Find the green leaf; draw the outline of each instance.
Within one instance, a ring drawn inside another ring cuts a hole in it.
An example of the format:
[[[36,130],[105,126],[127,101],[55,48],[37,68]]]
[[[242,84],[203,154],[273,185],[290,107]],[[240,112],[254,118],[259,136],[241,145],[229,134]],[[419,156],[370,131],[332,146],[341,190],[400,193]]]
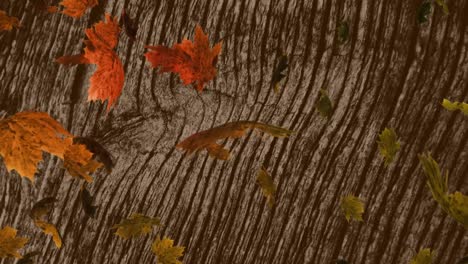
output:
[[[431,192],[433,197],[443,210],[461,224],[464,225],[465,229],[468,229],[468,197],[458,192],[452,194],[448,193],[448,173],[443,177],[436,161],[432,158],[430,154],[428,153],[419,155],[419,159],[427,178],[427,184]]]
[[[257,182],[261,188],[264,196],[266,197],[269,207],[272,208],[274,204],[275,200],[276,187],[274,184],[273,180],[269,174],[268,174],[263,168],[258,171],[257,178]]]
[[[339,25],[337,29],[338,39],[341,44],[345,43],[348,39],[349,35],[349,26],[347,21],[342,21]]]
[[[377,141],[380,153],[383,157],[385,161],[385,166],[388,166],[393,160],[396,154],[399,150],[400,148],[400,144],[398,141],[397,135],[393,129],[385,128],[383,132],[379,135],[379,140]]]
[[[146,234],[151,232],[153,226],[160,226],[161,224],[159,218],[154,218],[148,217],[144,215],[136,213],[133,213],[128,219],[124,219],[120,224],[117,224],[112,227],[113,229],[117,228],[115,234],[125,239]]]
[[[323,89],[321,89],[320,92],[321,94],[319,100],[316,105],[316,108],[323,117],[325,117],[329,118],[331,115],[333,111],[333,106],[331,101],[329,97],[328,96],[327,91]]]
[[[157,259],[158,263],[165,264],[180,264],[183,263],[177,259],[183,256],[184,247],[180,246],[173,246],[174,241],[166,237],[165,237],[161,240],[159,236],[155,239],[155,240],[152,245],[152,249],[153,253],[157,256]]]
[[[467,104],[463,102],[458,102],[456,101],[452,102],[446,99],[443,99],[442,106],[448,110],[450,111],[454,111],[459,110],[465,114],[466,115],[468,115],[468,104]]]
[[[444,14],[448,15],[449,13],[448,5],[446,4],[444,0],[436,0],[436,3],[440,6],[442,7]]]
[[[428,1],[424,1],[420,6],[418,12],[418,22],[421,24],[427,22],[432,9],[432,6],[430,2]]]
[[[355,220],[359,221],[363,221],[362,215],[364,212],[364,204],[359,198],[354,196],[355,195],[347,195],[347,196],[341,198],[341,208],[348,222],[352,219]]]
[[[417,255],[411,260],[410,264],[430,264],[432,263],[432,259],[434,255],[434,252],[430,252],[432,251],[428,248],[423,248],[425,249],[421,249]]]

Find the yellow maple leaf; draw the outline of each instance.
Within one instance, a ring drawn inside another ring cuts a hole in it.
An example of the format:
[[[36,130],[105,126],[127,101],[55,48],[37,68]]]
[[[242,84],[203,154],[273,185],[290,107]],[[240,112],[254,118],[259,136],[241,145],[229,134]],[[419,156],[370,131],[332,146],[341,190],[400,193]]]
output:
[[[14,27],[18,28],[20,25],[18,18],[10,16],[7,15],[5,11],[0,10],[0,31],[9,31],[13,29],[13,27]]]
[[[125,239],[131,238],[131,237],[143,235],[151,232],[154,225],[159,226],[161,225],[159,218],[154,218],[143,215],[144,214],[133,213],[129,218],[125,219],[120,223],[113,226],[114,229],[117,229],[115,234]]]
[[[410,264],[431,264],[434,253],[428,248],[423,248],[425,249],[421,249],[417,255],[410,261]]]
[[[359,221],[363,221],[362,216],[364,212],[364,205],[362,201],[357,197],[353,195],[348,195],[344,197],[343,197],[341,201],[341,208],[348,222],[352,219]]]
[[[21,258],[21,256],[17,251],[23,247],[29,240],[29,238],[20,237],[16,237],[17,230],[11,227],[7,226],[0,230],[0,258],[6,257],[10,257]]]
[[[266,172],[266,170],[262,168],[258,171],[257,176],[257,182],[261,188],[264,196],[267,198],[268,205],[271,207],[269,208],[273,207],[275,200],[276,187],[274,184],[273,180],[270,175]]]
[[[157,256],[157,259],[158,263],[165,264],[180,264],[183,263],[177,259],[183,256],[184,247],[180,246],[173,246],[174,242],[173,240],[166,237],[165,237],[161,240],[159,236],[155,239],[155,240],[152,245],[152,249],[153,253]]]

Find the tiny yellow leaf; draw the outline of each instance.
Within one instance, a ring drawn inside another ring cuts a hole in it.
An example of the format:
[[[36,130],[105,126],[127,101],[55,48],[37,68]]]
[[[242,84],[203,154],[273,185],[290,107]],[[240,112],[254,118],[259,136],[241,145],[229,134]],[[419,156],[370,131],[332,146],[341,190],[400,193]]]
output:
[[[453,111],[460,110],[464,115],[468,115],[468,104],[467,104],[463,102],[458,102],[456,101],[452,102],[446,99],[443,99],[442,106],[448,110],[449,111]]]
[[[331,116],[333,112],[333,106],[331,101],[326,90],[322,89],[321,88],[320,93],[321,94],[319,100],[316,105],[316,108],[317,110],[322,116],[327,118],[331,117]]]
[[[257,178],[257,182],[261,188],[264,196],[266,197],[268,204],[270,208],[273,207],[275,200],[276,187],[274,184],[273,180],[269,174],[263,168],[258,171]]]
[[[379,135],[379,140],[377,141],[380,153],[383,157],[385,161],[385,166],[388,166],[393,160],[396,154],[399,150],[400,148],[400,144],[398,141],[397,135],[393,129],[385,128],[383,132]]]
[[[364,205],[362,201],[358,198],[353,195],[348,195],[344,197],[343,197],[341,201],[341,208],[348,222],[352,219],[359,221],[363,221],[362,215],[364,212]]]
[[[133,213],[129,218],[125,219],[119,224],[114,225],[113,228],[117,228],[115,234],[125,239],[131,238],[131,237],[143,235],[151,232],[154,225],[159,226],[161,225],[159,218],[154,218],[148,217],[144,215],[136,213]]]
[[[7,226],[0,230],[0,258],[9,257],[21,258],[21,256],[17,251],[24,247],[24,246],[29,240],[29,238],[20,237],[16,237],[17,230],[11,227]]]
[[[180,264],[183,263],[177,259],[183,256],[184,247],[180,246],[173,246],[174,242],[174,241],[166,237],[165,237],[161,240],[159,236],[155,239],[155,240],[152,245],[152,249],[153,253],[157,256],[157,259],[158,263],[165,264]]]
[[[434,255],[434,252],[430,252],[432,251],[428,248],[423,248],[425,249],[421,249],[417,255],[411,260],[410,264],[430,264],[432,263],[432,259]]]

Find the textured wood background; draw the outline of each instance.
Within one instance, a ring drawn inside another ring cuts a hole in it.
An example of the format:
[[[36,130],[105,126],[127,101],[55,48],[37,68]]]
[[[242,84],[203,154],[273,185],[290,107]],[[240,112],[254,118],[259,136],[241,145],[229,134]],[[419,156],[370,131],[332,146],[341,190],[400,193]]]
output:
[[[419,25],[416,20],[419,0],[146,0],[101,0],[100,5],[78,20],[59,14],[43,14],[34,9],[31,0],[0,0],[0,8],[21,19],[22,29],[0,33],[0,109],[10,114],[25,110],[47,111],[75,135],[94,137],[112,153],[116,166],[111,174],[97,173],[90,190],[99,206],[96,220],[85,217],[78,198],[79,182],[65,172],[59,159],[45,155],[34,185],[0,166],[0,226],[11,225],[32,238],[26,251],[41,250],[37,263],[155,263],[150,247],[157,234],[170,236],[186,248],[184,263],[331,263],[341,256],[351,263],[406,263],[423,246],[437,250],[436,263],[453,263],[468,252],[468,233],[438,207],[427,188],[416,154],[428,150],[449,174],[449,189],[468,193],[467,164],[468,118],[459,113],[448,112],[439,105],[443,98],[466,101],[468,90],[468,0],[447,0],[451,13],[447,17],[436,7],[427,24]],[[94,66],[64,67],[53,62],[58,56],[81,53],[85,29],[103,18],[105,11],[118,16],[124,7],[139,24],[137,41],[133,43],[122,33],[117,51],[124,64],[127,79],[118,104],[106,117],[104,104],[87,101],[88,79],[94,71]],[[223,40],[223,48],[218,64],[219,74],[200,95],[191,87],[184,87],[176,75],[157,74],[144,59],[144,45],[171,45],[185,38],[192,39],[196,23],[202,25],[212,41]],[[231,121],[255,120],[285,127],[298,132],[289,139],[276,139],[251,133],[246,137],[225,142],[233,154],[229,161],[216,161],[204,153],[187,156],[173,146],[188,135]],[[110,228],[134,211],[160,217],[165,225],[147,236],[126,241],[114,235]],[[50,238],[34,227],[28,215],[33,203],[46,196],[56,196],[60,201],[49,217],[62,234],[65,246],[57,251]],[[377,134],[386,127],[395,128],[403,146],[392,165],[386,168],[376,146]],[[339,208],[340,197],[351,192],[366,202],[365,223],[347,223]],[[276,207],[269,209],[255,181],[256,172],[263,165],[271,174],[278,187]],[[270,88],[273,68],[282,50],[290,57],[290,68],[279,95]],[[328,122],[314,108],[321,88],[327,88],[336,108]],[[343,45],[338,44],[336,28],[342,19],[348,20],[351,32],[349,41]]]

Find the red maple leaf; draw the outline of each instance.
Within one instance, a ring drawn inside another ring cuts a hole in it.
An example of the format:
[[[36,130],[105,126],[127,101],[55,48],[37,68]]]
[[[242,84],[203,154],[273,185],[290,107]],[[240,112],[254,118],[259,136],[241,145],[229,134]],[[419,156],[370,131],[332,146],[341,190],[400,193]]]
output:
[[[116,18],[112,18],[109,14],[106,14],[106,22],[102,21],[94,25],[94,27],[86,29],[86,35],[88,39],[84,42],[86,46],[84,49],[84,54],[68,56],[57,58],[57,62],[61,64],[97,64],[97,70],[90,79],[90,87],[88,91],[88,100],[108,100],[107,111],[109,111],[111,107],[120,95],[124,84],[124,70],[121,61],[113,50],[118,42],[118,37],[120,29]]]
[[[184,39],[181,44],[176,44],[171,48],[163,46],[146,46],[145,48],[151,49],[144,55],[154,68],[159,67],[161,72],[171,72],[178,73],[185,85],[195,83],[197,91],[202,91],[205,83],[213,79],[216,75],[216,70],[215,66],[217,59],[217,57],[221,50],[221,42],[217,43],[213,48],[210,48],[208,37],[203,31],[200,26],[197,25],[195,32],[195,38],[194,42]]]

